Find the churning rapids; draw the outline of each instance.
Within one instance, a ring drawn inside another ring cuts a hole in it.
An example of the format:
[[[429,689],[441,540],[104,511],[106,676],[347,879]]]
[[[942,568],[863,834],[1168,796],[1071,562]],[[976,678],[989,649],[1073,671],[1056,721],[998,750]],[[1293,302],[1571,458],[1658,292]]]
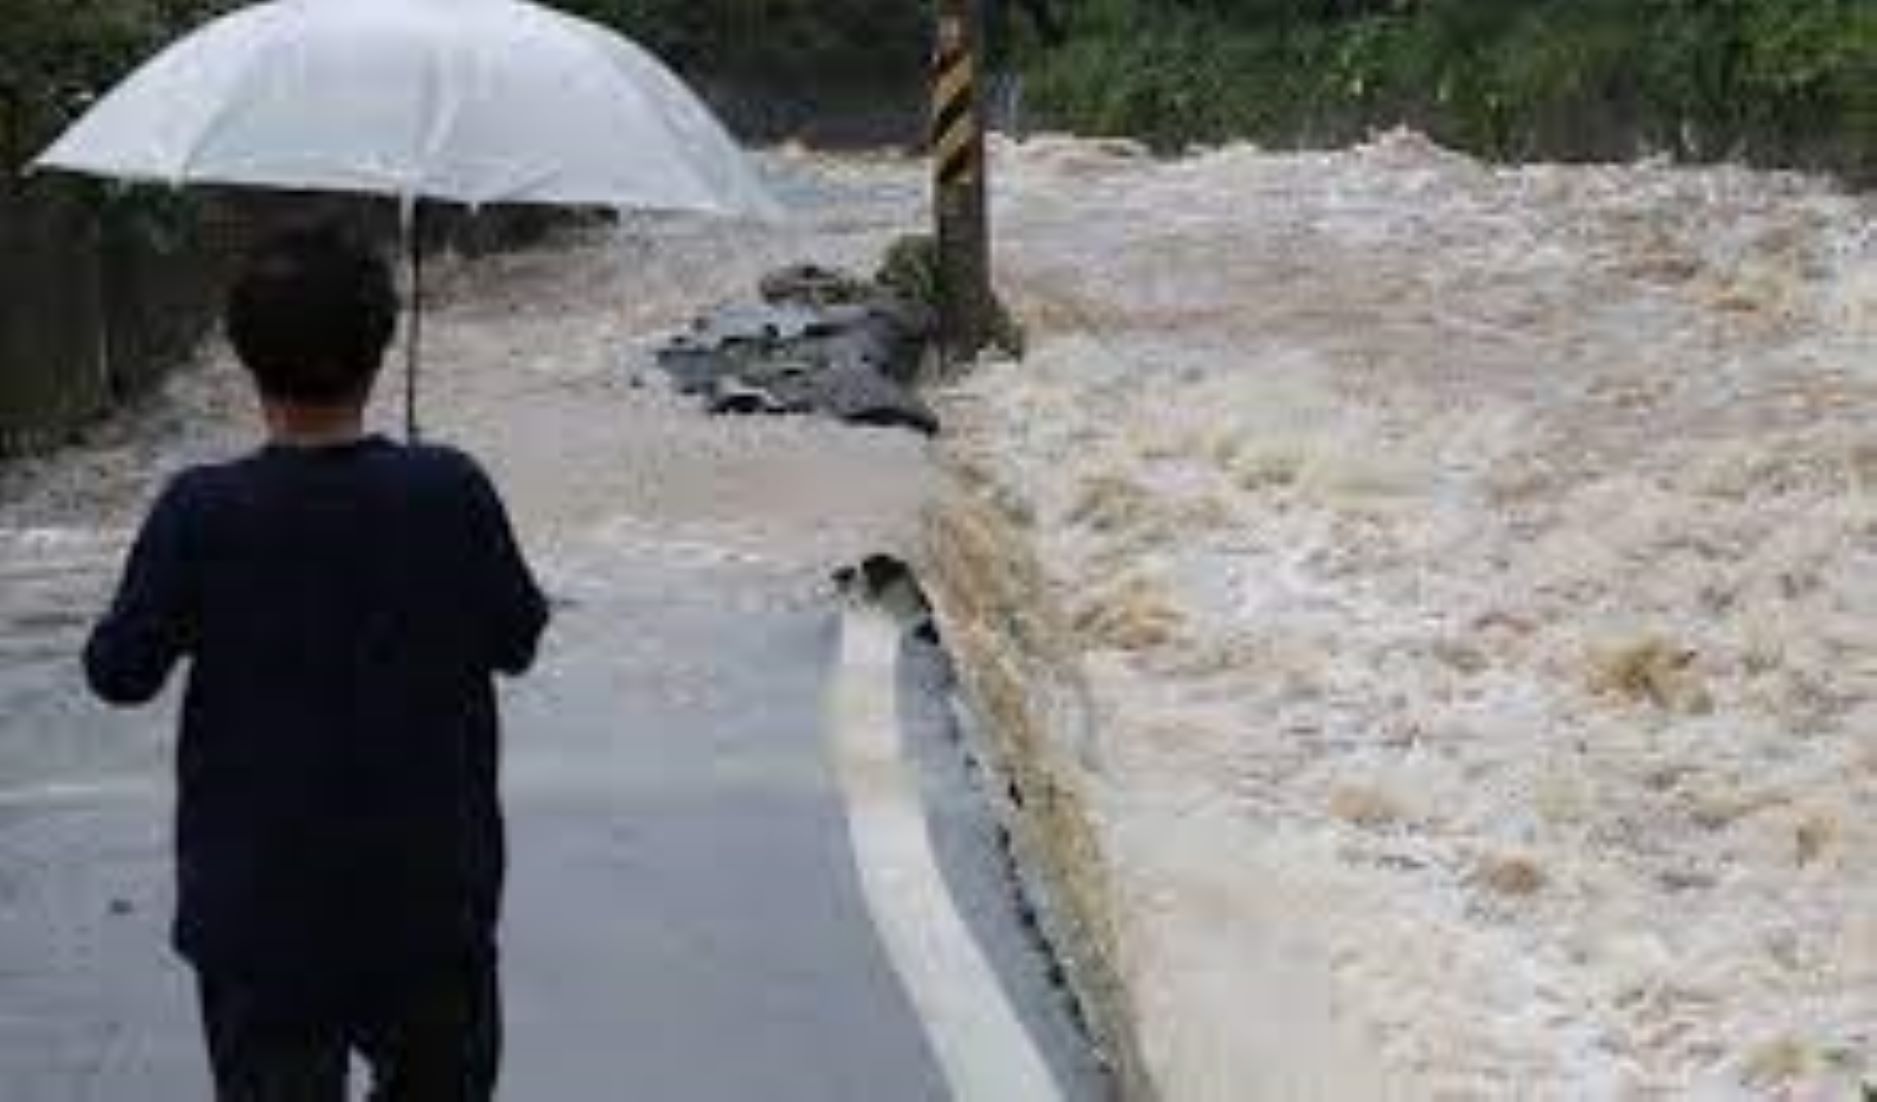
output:
[[[1349,152],[1276,156],[1234,147],[1167,164],[1078,142],[1033,142],[1002,165],[1003,275],[1033,333],[1030,361],[980,372],[951,405],[962,460],[1029,530],[1081,651],[1096,718],[1091,788],[1120,900],[1120,938],[1147,1056],[1173,1098],[1235,1099],[1266,1064],[1298,1059],[1283,1022],[1318,1000],[1377,1056],[1377,1079],[1414,1098],[1844,1097],[1877,1051],[1877,694],[1877,204],[1800,177],[1662,166],[1493,168],[1396,133]]]
[[[1347,152],[1273,155],[1240,146],[1159,162],[1121,146],[1053,138],[997,149],[1001,281],[1031,333],[1028,362],[990,365],[946,395],[954,457],[996,490],[1042,557],[1098,707],[1090,798],[1124,906],[1125,969],[1149,1062],[1172,1099],[1231,1099],[1269,1053],[1252,991],[1272,978],[1273,937],[1409,1096],[1615,1098],[1679,1095],[1837,1097],[1877,1056],[1877,549],[1877,242],[1872,203],[1810,179],[1727,168],[1486,166],[1401,134]],[[920,226],[923,192],[916,164],[779,154],[770,163],[805,214],[788,229],[733,229],[659,219],[449,271],[431,342],[431,418],[440,434],[488,457],[552,583],[576,588],[592,548],[748,555],[805,587],[841,556],[912,540],[928,462],[913,437],[799,422],[710,422],[640,379],[655,338],[711,302],[747,293],[760,269],[799,258],[868,268],[893,235]],[[249,412],[227,355],[214,345],[157,398],[66,454],[0,472],[0,708],[46,717],[0,753],[7,786],[100,783],[161,754],[115,746],[103,721],[19,670],[66,662],[133,519],[168,468],[242,446]]]

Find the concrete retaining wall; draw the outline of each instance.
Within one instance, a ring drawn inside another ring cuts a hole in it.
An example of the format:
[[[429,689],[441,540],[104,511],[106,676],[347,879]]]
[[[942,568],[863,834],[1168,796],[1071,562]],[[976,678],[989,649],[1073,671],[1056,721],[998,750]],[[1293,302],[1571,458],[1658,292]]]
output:
[[[0,192],[0,456],[52,448],[77,428],[152,385],[168,366],[188,355],[213,319],[227,259],[235,245],[232,227],[212,209],[198,225],[189,218],[166,243],[151,227],[134,224],[131,216],[104,218],[72,188],[53,183]]]
[[[109,404],[106,351],[99,322],[103,289],[95,221],[76,204],[58,197],[0,193],[0,455],[48,447],[64,429],[100,412]]]
[[[349,222],[393,249],[399,240],[396,206],[387,200],[288,193],[205,191],[171,216],[146,215],[121,204],[104,217],[67,182],[53,181],[0,190],[0,457],[54,449],[77,429],[145,391],[188,356],[218,320],[225,283],[239,257],[257,237],[285,223],[328,217]],[[472,256],[533,245],[568,215],[538,208],[494,207],[473,215],[462,207],[426,206],[423,228],[426,252],[449,248]],[[163,224],[139,220],[158,216]]]
[[[928,515],[918,569],[958,670],[964,692],[999,760],[994,763],[1021,809],[1011,832],[1018,860],[1039,882],[1045,933],[1066,964],[1069,979],[1127,1099],[1148,1102],[1156,1096],[1144,1065],[1123,982],[1114,880],[1099,849],[1089,800],[1088,740],[1091,718],[1073,653],[1063,646],[1069,635],[1044,590],[1041,571],[1013,522],[968,470],[953,469],[952,484]]]

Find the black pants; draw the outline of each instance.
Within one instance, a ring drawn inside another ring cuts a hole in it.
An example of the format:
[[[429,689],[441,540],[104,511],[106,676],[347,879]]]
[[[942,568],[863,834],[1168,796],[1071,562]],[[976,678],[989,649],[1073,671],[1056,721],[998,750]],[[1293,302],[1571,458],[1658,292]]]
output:
[[[502,1044],[500,999],[496,964],[490,959],[398,978],[362,977],[296,989],[206,973],[198,976],[205,1032],[219,1102],[345,1102],[349,1059],[355,1051],[371,1067],[374,1102],[487,1102],[494,1097]]]

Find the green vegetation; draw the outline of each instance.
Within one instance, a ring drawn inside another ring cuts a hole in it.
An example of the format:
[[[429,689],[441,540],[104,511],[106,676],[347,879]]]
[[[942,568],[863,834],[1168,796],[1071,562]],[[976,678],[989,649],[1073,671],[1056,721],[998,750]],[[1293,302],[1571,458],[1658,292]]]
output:
[[[215,12],[239,6],[231,0],[0,0],[0,149],[0,167],[12,170],[25,162],[96,95],[171,38]]]
[[[1138,136],[1163,149],[1245,137],[1276,145],[1339,143],[1400,121],[1422,128],[1444,141],[1494,157],[1624,157],[1654,151],[1690,159],[1735,158],[1836,169],[1863,181],[1877,177],[1877,3],[1872,0],[1079,0],[1058,4],[1071,29],[1068,43],[1052,51],[1027,41],[1016,52],[1031,78],[1029,101],[1045,122],[1091,133]],[[556,0],[559,6],[623,30],[707,85],[757,95],[798,95],[805,103],[830,102],[825,89],[907,88],[923,69],[930,0]],[[16,165],[88,99],[165,40],[241,0],[0,0],[0,163]]]
[[[1399,121],[1415,125],[1450,143],[1493,157],[1626,157],[1654,151],[1694,160],[1736,157],[1771,163],[1833,168],[1866,182],[1877,174],[1877,4],[1867,0],[1184,0],[1086,0],[1075,12],[1071,42],[1061,50],[1028,54],[1032,103],[1050,122],[1085,132],[1138,136],[1163,149],[1244,137],[1272,144],[1338,143]]]
[[[929,5],[922,0],[546,0],[555,6],[621,30],[688,75],[717,81],[775,85],[797,81],[805,93],[815,84],[900,86],[923,71]]]

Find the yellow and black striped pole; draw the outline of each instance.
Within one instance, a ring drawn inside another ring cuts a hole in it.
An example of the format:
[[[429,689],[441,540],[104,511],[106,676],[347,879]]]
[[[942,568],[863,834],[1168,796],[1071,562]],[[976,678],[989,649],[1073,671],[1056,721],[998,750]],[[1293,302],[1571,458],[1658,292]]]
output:
[[[942,342],[948,358],[954,361],[972,358],[990,342],[994,307],[990,279],[983,87],[981,83],[982,0],[937,0],[938,30],[934,66],[931,142],[940,276]]]

